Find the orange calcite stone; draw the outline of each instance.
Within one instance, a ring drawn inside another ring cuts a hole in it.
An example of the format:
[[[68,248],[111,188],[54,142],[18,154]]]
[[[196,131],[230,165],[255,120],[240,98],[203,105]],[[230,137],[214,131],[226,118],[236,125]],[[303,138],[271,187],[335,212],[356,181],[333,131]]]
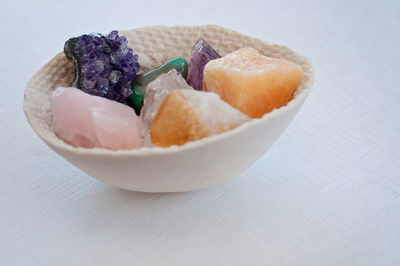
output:
[[[193,141],[224,132],[232,129],[250,120],[250,118],[220,99],[219,95],[214,93],[191,90],[174,90],[166,96],[157,113],[153,121],[150,134],[152,143],[157,146],[166,147],[173,145],[182,145],[189,141]]]
[[[219,59],[212,60],[204,67],[203,90],[214,92],[220,95],[222,99],[249,116],[253,118],[258,118],[271,111],[276,108],[286,105],[292,98],[295,90],[301,81],[302,75],[302,71],[300,67],[294,63],[283,59],[278,59],[265,56],[259,53],[256,49],[250,48],[242,48]]]

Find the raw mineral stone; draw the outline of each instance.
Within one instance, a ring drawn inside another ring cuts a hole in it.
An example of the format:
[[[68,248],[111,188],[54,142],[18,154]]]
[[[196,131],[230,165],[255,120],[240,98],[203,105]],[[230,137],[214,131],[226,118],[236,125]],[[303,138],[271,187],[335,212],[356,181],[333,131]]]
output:
[[[51,106],[55,130],[57,136],[66,142],[76,147],[93,148],[97,147],[115,150],[124,149],[132,149],[142,147],[141,135],[142,129],[142,121],[129,106],[97,96],[92,96],[76,88],[67,88],[59,87],[53,93],[51,99]]]
[[[302,70],[300,66],[288,60],[269,57],[263,55],[253,48],[248,47],[240,49],[229,54],[222,58],[210,61],[204,68],[203,90],[214,92],[222,96],[221,98],[242,112],[253,118],[259,118],[276,108],[286,105],[293,97],[294,93],[302,78]]]
[[[224,132],[233,129],[251,119],[249,117],[220,99],[219,95],[214,93],[191,90],[174,90],[166,97],[159,108],[151,128],[151,139],[154,145],[162,147],[167,147],[173,145],[182,145],[189,141],[193,141]]]
[[[189,85],[193,87],[196,90],[202,90],[203,71],[206,64],[210,61],[221,57],[204,39],[200,38],[193,47],[191,51],[191,63],[187,80]]]
[[[144,104],[140,116],[143,120],[144,124],[143,134],[144,138],[144,144],[148,146],[152,145],[149,133],[152,125],[153,120],[157,112],[159,107],[165,98],[171,91],[176,90],[193,90],[193,88],[188,85],[183,77],[175,69],[171,69],[168,73],[160,74],[155,80],[148,84],[145,95],[144,100]]]
[[[69,59],[73,60],[75,67],[75,77],[72,86],[80,89],[92,95],[99,96],[126,104],[127,98],[131,94],[130,87],[140,68],[138,61],[138,55],[134,54],[132,50],[128,45],[127,39],[123,36],[118,36],[118,32],[114,30],[106,36],[96,33],[82,35],[78,37],[72,38],[65,42],[64,48],[64,52]]]
[[[188,70],[187,62],[183,57],[174,58],[174,59],[150,71],[143,74],[138,75],[133,82],[131,87],[132,93],[128,99],[128,104],[135,109],[136,113],[139,115],[141,110],[143,106],[143,102],[147,85],[158,77],[160,74],[169,72],[170,70],[175,69],[179,73],[186,79]]]

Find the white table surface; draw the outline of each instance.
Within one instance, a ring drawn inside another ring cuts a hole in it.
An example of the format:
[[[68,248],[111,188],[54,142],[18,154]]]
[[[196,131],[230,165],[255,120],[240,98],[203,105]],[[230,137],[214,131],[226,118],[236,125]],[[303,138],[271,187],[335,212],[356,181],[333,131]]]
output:
[[[400,26],[400,5],[398,1],[271,1],[148,1],[64,1],[1,1],[0,34],[0,265],[400,265]],[[48,148],[29,127],[22,110],[24,87],[32,75],[55,54],[62,50],[64,41],[69,37],[93,31],[106,33],[113,29],[129,29],[147,25],[210,24],[222,25],[264,40],[287,45],[310,58],[316,70],[316,82],[313,91],[300,112],[282,136],[262,158],[240,176],[211,188],[189,193],[167,194],[145,194],[120,190],[101,183],[78,170]]]

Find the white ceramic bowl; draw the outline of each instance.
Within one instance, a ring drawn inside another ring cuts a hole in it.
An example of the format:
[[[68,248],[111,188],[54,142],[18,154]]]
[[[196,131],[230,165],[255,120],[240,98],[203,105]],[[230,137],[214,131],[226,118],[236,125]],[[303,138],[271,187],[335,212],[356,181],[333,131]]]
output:
[[[120,32],[128,38],[129,44],[138,55],[143,72],[177,56],[184,56],[189,62],[191,47],[199,37],[206,39],[222,56],[242,47],[251,46],[268,56],[290,60],[301,66],[304,73],[303,79],[296,91],[295,96],[286,106],[276,109],[259,119],[255,119],[231,131],[180,146],[174,146],[167,148],[143,148],[136,150],[113,151],[104,149],[76,148],[65,143],[56,136],[52,127],[52,115],[50,109],[50,95],[57,86],[69,86],[73,78],[73,66],[61,52],[35,74],[28,84],[25,91],[24,110],[30,124],[39,137],[57,153],[89,175],[113,186],[129,190],[148,192],[177,192],[194,190],[211,186],[236,176],[246,169],[263,154],[282,133],[299,110],[311,89],[313,81],[312,67],[307,59],[284,46],[272,45],[225,28],[213,25],[204,26],[177,26],[171,27],[161,26],[149,27]]]

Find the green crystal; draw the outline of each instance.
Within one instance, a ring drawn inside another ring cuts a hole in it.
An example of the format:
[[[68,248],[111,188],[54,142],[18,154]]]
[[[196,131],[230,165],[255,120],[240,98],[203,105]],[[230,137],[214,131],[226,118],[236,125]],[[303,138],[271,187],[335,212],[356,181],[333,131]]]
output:
[[[131,88],[132,92],[128,99],[128,104],[135,109],[136,114],[139,115],[142,107],[146,88],[149,83],[157,78],[160,74],[169,72],[170,70],[175,69],[179,73],[186,79],[188,72],[188,65],[186,60],[182,57],[178,57],[173,59],[162,65],[148,72],[141,74],[137,75],[135,79],[133,80]]]

